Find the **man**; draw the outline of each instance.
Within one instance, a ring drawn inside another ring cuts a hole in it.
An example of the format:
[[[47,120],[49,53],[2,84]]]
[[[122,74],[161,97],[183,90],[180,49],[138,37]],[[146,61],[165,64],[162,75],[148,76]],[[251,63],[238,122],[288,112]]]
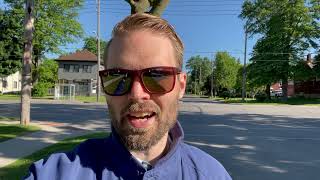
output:
[[[115,27],[112,34],[112,38],[105,52],[105,70],[100,72],[103,88],[106,94],[108,106],[111,118],[112,132],[107,139],[92,139],[81,144],[71,152],[51,155],[46,161],[40,160],[30,167],[30,176],[26,179],[60,179],[77,180],[82,179],[86,180],[97,179],[124,179],[128,180],[151,179],[178,180],[182,179],[221,180],[230,180],[231,178],[221,164],[209,155],[194,147],[183,143],[183,131],[177,120],[178,100],[183,97],[186,85],[186,74],[181,72],[183,56],[183,44],[173,28],[163,19],[148,14],[135,14],[126,18]]]

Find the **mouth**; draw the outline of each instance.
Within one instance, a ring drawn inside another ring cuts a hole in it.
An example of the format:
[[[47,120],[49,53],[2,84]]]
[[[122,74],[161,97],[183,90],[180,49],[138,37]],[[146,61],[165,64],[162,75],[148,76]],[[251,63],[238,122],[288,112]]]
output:
[[[130,125],[136,128],[146,128],[150,126],[155,120],[156,113],[154,112],[130,112],[127,116],[128,122],[129,120]]]

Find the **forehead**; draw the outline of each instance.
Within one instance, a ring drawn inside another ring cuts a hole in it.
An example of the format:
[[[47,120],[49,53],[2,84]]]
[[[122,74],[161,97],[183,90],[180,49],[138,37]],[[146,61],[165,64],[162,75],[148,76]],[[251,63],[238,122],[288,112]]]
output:
[[[108,50],[107,56],[107,60],[106,65],[108,69],[113,68],[140,69],[157,66],[170,66],[177,67],[177,62],[174,50],[171,42],[169,38],[155,33],[147,30],[140,30],[136,31],[122,34],[115,37],[113,39]]]

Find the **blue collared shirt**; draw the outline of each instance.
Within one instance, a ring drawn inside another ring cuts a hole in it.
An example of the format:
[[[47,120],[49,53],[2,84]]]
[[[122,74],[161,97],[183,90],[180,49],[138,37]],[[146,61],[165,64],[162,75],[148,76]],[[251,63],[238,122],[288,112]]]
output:
[[[183,132],[179,123],[176,123],[174,127],[170,130],[169,134],[172,139],[172,143],[167,154],[155,163],[151,170],[147,171],[130,153],[120,142],[117,134],[113,131],[109,137],[104,139],[91,139],[82,143],[72,151],[67,153],[60,153],[52,154],[48,159],[35,162],[29,169],[29,175],[24,179],[29,180],[37,179],[40,180],[126,180],[231,180],[231,178],[225,169],[218,161],[208,154],[195,147],[188,145],[183,142]]]

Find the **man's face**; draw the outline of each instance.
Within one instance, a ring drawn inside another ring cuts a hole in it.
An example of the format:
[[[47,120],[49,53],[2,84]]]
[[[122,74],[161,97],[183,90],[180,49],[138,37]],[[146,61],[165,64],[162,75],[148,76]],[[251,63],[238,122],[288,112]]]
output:
[[[120,96],[111,96],[107,95],[107,102],[111,118],[112,125],[120,136],[123,143],[129,150],[138,151],[144,151],[149,149],[168,133],[169,129],[175,124],[177,117],[178,99],[182,97],[185,91],[186,79],[186,73],[176,75],[176,82],[174,88],[171,92],[164,94],[149,94],[144,88],[138,77],[134,79],[131,90],[127,94]],[[155,34],[149,31],[138,30],[114,38],[109,48],[107,63],[106,62],[107,69],[118,68],[133,70],[137,70],[159,66],[164,66],[177,67],[177,62],[173,47],[169,38]]]

